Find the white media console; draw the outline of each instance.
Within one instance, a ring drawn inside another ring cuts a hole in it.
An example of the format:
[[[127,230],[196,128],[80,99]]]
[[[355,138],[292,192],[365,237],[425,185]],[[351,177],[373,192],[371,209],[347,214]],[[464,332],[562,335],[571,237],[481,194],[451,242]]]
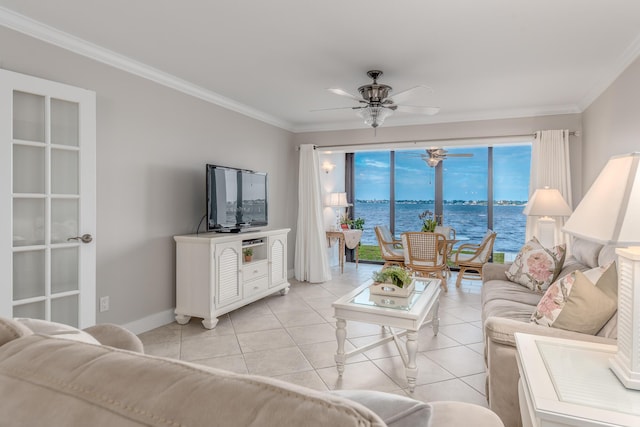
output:
[[[174,236],[177,245],[176,258],[176,321],[180,324],[187,324],[191,317],[203,318],[202,324],[206,329],[213,329],[218,321],[217,317],[279,291],[283,295],[287,294],[290,285],[287,280],[287,234],[291,229],[277,229],[239,233],[207,233],[195,235]],[[245,263],[242,251],[246,248],[253,248],[253,260]]]

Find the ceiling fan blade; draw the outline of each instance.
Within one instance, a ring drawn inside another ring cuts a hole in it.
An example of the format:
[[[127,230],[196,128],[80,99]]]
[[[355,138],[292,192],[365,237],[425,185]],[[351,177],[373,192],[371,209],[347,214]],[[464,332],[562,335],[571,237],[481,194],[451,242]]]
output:
[[[418,85],[408,89],[398,92],[389,96],[395,103],[400,103],[404,100],[408,98],[416,92],[420,91],[427,93],[433,93],[433,89],[431,87],[424,85]]]
[[[469,153],[458,153],[460,154],[452,153],[448,153],[447,152],[446,157],[473,157],[473,154]]]
[[[397,105],[397,112],[403,112],[417,114],[430,115],[434,115],[441,111],[439,107],[415,106],[401,105]]]
[[[338,88],[329,88],[327,90],[337,95],[344,96],[360,102],[366,103],[366,102],[363,98],[359,97],[358,97],[343,90]]]
[[[310,112],[327,111],[335,110],[354,109],[360,109],[364,107],[359,106],[355,106],[353,107],[335,107],[329,108],[315,109],[309,110]]]

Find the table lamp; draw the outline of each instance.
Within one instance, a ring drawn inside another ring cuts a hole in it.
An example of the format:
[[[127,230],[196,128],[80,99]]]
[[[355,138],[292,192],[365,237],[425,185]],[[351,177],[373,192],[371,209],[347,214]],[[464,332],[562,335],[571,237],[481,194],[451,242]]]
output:
[[[624,386],[631,389],[640,390],[640,246],[640,176],[638,169],[640,152],[611,157],[566,224],[563,231],[580,238],[606,244],[626,247],[615,249],[618,256],[618,349],[616,354],[610,361],[610,367]]]
[[[546,248],[550,248],[555,246],[556,241],[555,237],[556,221],[552,216],[569,216],[572,212],[559,190],[546,187],[536,190],[528,202],[523,212],[526,216],[538,216],[538,237],[541,244]]]
[[[336,229],[339,230],[340,228],[340,212],[341,208],[344,208],[349,206],[347,201],[347,197],[345,192],[332,192],[327,195],[326,206],[330,207],[335,209],[336,213]]]

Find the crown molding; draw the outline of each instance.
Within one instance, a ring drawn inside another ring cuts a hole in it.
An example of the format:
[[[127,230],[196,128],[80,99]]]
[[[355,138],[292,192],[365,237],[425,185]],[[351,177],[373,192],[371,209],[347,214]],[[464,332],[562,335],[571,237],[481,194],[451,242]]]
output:
[[[479,112],[463,113],[439,114],[435,116],[423,117],[417,117],[413,116],[401,117],[393,116],[381,126],[385,127],[431,125],[435,124],[491,120],[512,119],[542,116],[570,114],[578,114],[583,111],[575,104],[568,105],[537,107],[523,109],[503,110],[491,110]],[[319,124],[307,124],[294,126],[292,130],[295,133],[368,129],[372,129],[359,121],[344,122],[338,122]]]
[[[640,35],[634,39],[634,40],[623,52],[613,66],[609,68],[607,73],[595,84],[592,87],[578,105],[582,111],[586,110],[626,69],[630,65],[640,56]]]
[[[113,67],[205,101],[288,131],[292,131],[292,124],[214,92],[138,61],[82,39],[0,6],[0,25],[21,33]]]

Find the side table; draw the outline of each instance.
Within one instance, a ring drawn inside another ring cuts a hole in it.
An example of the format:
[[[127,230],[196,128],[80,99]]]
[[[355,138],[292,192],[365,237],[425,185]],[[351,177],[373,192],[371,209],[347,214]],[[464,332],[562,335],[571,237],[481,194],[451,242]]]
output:
[[[609,360],[616,352],[618,346],[516,333],[517,361],[520,374],[519,395],[523,426],[547,427],[576,426],[584,427],[607,426],[640,426],[640,391],[625,388],[615,375],[609,368]]]
[[[359,245],[362,234],[362,230],[337,230],[335,231],[326,231],[326,237],[330,248],[331,246],[331,239],[338,239],[339,255],[339,263],[342,274],[344,271],[345,247],[355,250],[356,268],[358,267],[359,255]]]

